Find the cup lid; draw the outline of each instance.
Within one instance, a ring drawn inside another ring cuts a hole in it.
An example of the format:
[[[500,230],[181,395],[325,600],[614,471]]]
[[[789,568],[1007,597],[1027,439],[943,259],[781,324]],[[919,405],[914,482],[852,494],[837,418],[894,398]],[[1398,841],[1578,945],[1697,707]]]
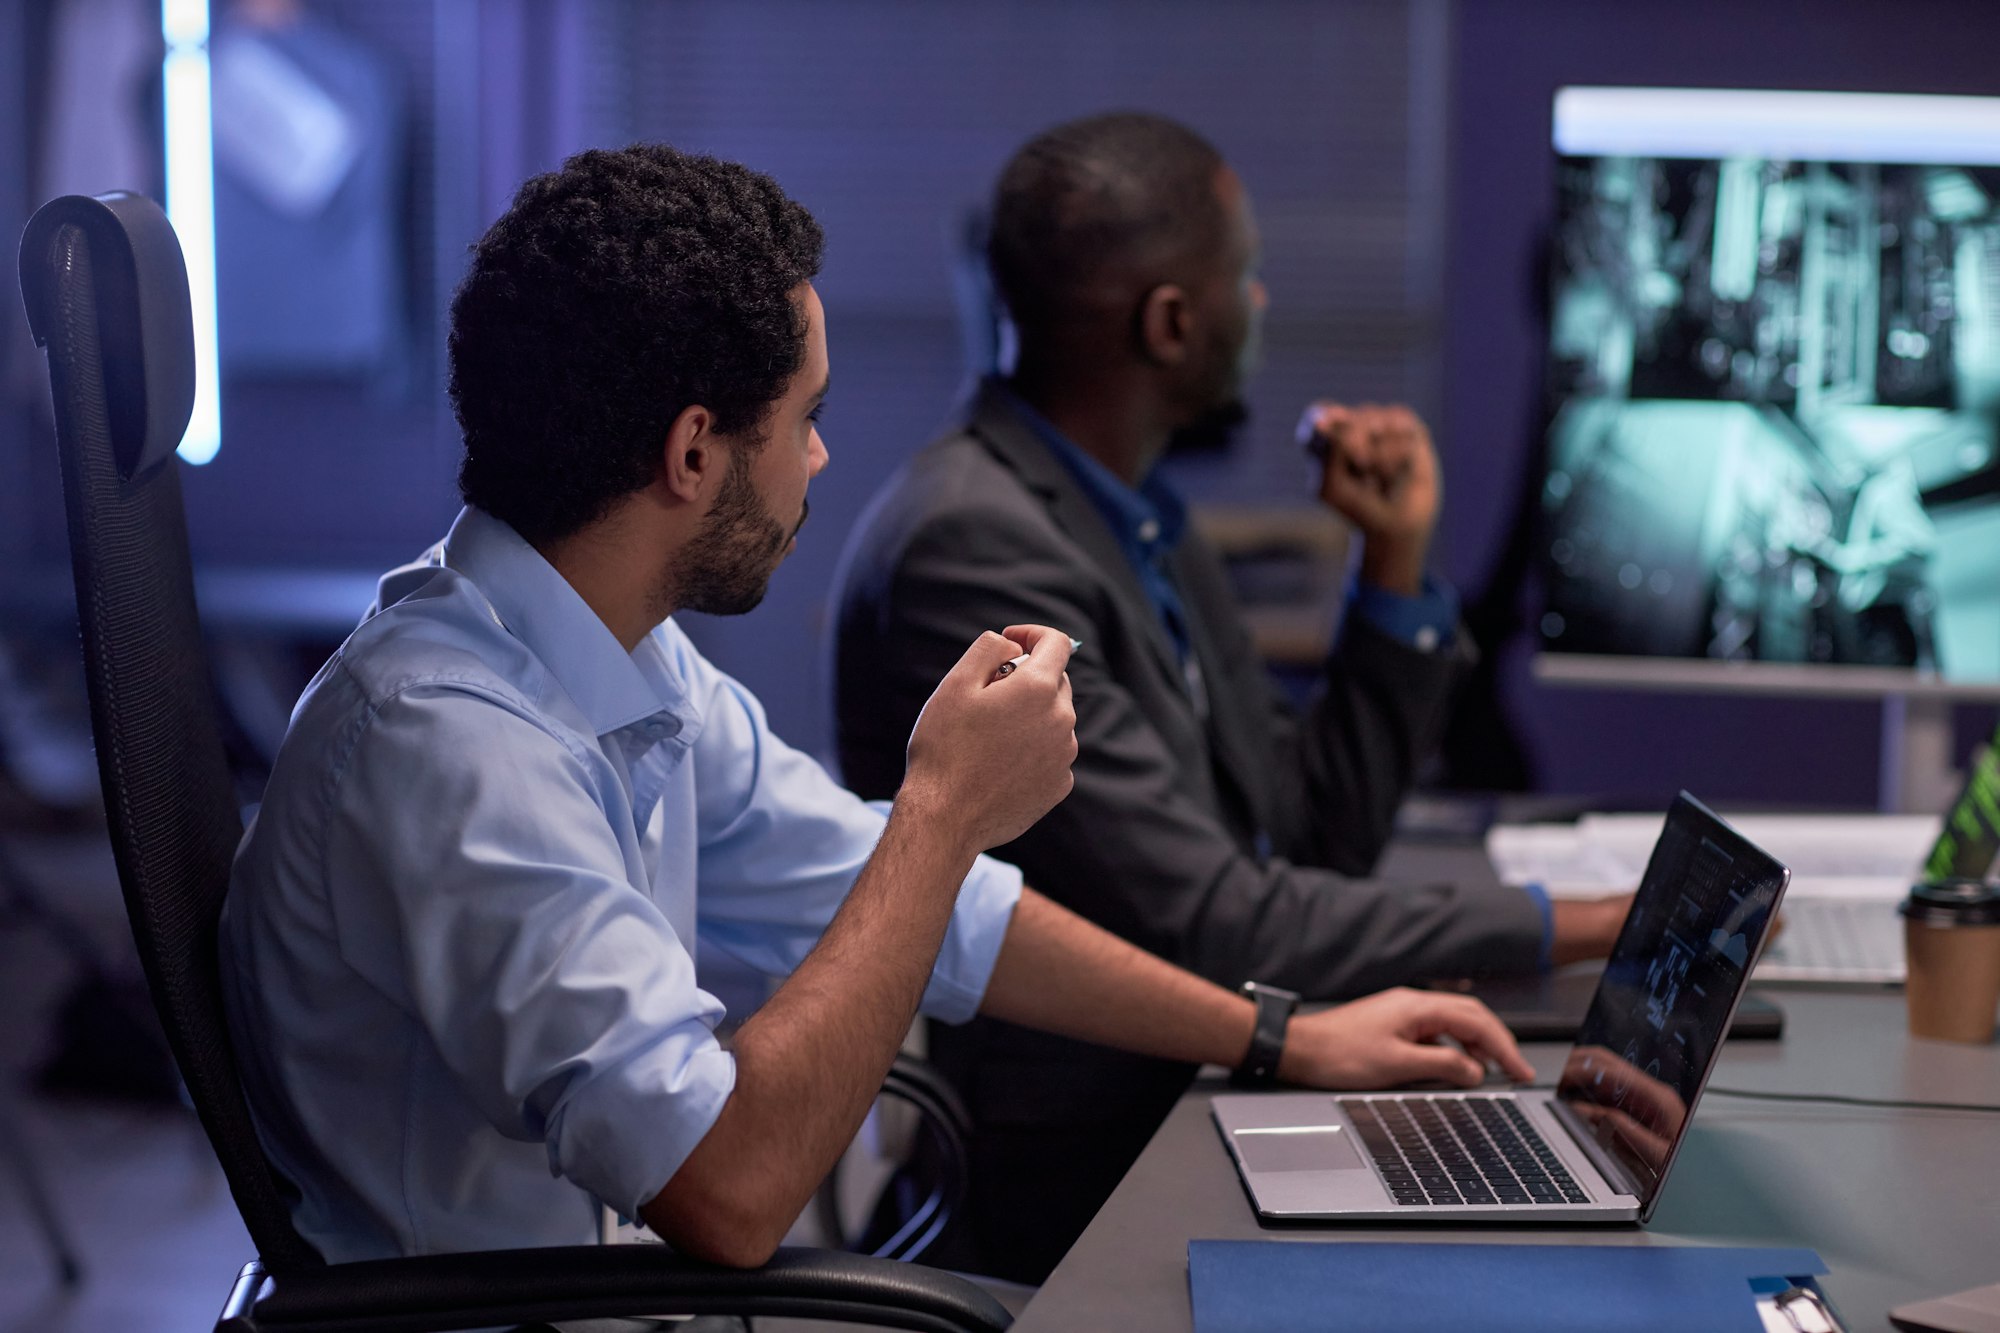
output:
[[[1907,918],[1927,925],[1944,927],[1986,925],[2000,925],[2000,886],[1973,879],[1949,879],[1913,884],[1899,911]]]

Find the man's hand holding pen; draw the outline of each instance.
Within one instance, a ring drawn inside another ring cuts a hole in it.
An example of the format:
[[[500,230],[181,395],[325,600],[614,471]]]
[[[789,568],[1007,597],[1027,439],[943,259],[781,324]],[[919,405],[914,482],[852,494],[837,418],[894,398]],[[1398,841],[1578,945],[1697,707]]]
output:
[[[1026,625],[980,635],[938,686],[920,714],[909,741],[905,781],[896,802],[920,804],[938,818],[960,825],[970,850],[981,851],[1012,841],[1067,795],[1073,784],[1071,766],[1076,756],[1075,715],[1066,669],[1075,640],[1049,627]],[[1006,689],[992,688],[1005,679]]]

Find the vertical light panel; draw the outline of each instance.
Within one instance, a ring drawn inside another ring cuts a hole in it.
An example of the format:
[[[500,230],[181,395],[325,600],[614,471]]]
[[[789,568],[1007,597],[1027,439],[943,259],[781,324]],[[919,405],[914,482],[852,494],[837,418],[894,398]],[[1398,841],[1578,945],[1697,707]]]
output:
[[[161,11],[166,54],[163,67],[167,211],[181,244],[188,275],[195,342],[196,390],[190,422],[177,452],[190,464],[206,464],[218,454],[221,437],[219,384],[210,66],[208,53],[209,7],[207,0],[162,0]]]

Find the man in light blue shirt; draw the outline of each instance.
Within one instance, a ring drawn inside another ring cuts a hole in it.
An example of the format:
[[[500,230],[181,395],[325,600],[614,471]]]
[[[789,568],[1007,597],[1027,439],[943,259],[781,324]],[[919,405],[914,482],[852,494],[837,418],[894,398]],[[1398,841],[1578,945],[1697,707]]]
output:
[[[888,808],[867,807],[770,732],[757,700],[698,653],[670,618],[679,609],[736,614],[753,608],[805,522],[807,484],[828,459],[814,423],[829,384],[816,223],[768,179],[726,162],[642,146],[583,155],[529,183],[480,244],[452,309],[452,395],[465,436],[464,511],[438,548],[382,580],[378,607],[317,676],[300,703],[236,865],[221,937],[227,1004],[251,1108],[303,1235],[331,1259],[589,1241],[599,1203],[639,1218],[680,1250],[731,1265],[763,1263],[857,1128],[917,1011],[960,1022],[977,1012],[1162,1057],[1236,1065],[1262,1050],[1286,1079],[1330,1087],[1531,1073],[1496,1019],[1466,998],[1393,991],[1265,1031],[1256,1005],[1117,940],[1022,886],[1018,872],[978,854],[1017,836],[1067,793],[1076,748],[1064,633],[1030,624],[982,634],[938,686],[908,742],[908,775]],[[697,979],[702,949],[727,954],[784,982],[724,1047],[714,1035],[724,1010]]]

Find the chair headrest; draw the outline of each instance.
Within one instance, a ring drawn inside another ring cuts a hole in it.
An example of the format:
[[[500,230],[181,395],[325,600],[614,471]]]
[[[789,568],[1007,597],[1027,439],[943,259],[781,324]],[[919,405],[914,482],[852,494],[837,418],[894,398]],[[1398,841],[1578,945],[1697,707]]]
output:
[[[28,223],[21,244],[20,272],[30,325],[36,344],[45,347],[56,326],[58,280],[68,252],[57,243],[64,227],[73,225],[83,231],[94,281],[97,320],[113,445],[120,474],[129,483],[170,459],[186,431],[195,395],[195,356],[187,274],[179,242],[164,212],[148,197],[123,191],[96,196],[66,195],[43,205]]]

